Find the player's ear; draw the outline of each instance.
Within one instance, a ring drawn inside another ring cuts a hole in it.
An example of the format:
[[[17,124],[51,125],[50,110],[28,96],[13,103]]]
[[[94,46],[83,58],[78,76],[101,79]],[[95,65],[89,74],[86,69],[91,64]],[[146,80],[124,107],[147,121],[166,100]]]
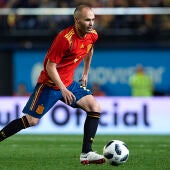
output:
[[[74,16],[74,19],[76,23],[79,23],[79,21],[78,17]]]

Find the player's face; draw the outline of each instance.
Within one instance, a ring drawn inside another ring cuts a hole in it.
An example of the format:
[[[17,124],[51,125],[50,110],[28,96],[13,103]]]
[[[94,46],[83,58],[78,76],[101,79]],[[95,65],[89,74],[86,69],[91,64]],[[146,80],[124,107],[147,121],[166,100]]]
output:
[[[78,29],[80,33],[85,35],[87,33],[91,32],[93,30],[95,17],[93,11],[89,9],[86,9],[86,8],[82,10],[81,14],[78,19],[77,22]]]

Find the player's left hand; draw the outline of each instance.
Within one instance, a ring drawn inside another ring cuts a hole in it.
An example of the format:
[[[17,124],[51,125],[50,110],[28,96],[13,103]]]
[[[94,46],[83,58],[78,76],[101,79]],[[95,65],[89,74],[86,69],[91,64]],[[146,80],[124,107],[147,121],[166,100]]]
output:
[[[79,83],[80,81],[82,86],[87,86],[88,75],[87,77],[87,75],[83,75],[81,79],[80,78]]]

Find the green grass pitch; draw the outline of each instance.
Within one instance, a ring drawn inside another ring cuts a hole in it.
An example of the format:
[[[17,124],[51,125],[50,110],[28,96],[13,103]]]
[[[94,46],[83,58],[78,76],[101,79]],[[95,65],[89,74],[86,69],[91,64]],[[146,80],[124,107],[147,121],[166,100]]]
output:
[[[101,153],[104,145],[110,140],[114,139],[118,139],[124,141],[128,146],[130,151],[130,155],[128,160],[125,164],[115,167],[107,164],[97,165],[88,165],[84,166],[79,163],[79,157],[81,149],[82,137],[81,135],[15,135],[7,140],[0,143],[0,169],[5,170],[113,170],[111,169],[120,170],[170,170],[170,135],[118,135],[97,135],[94,142],[93,149]]]

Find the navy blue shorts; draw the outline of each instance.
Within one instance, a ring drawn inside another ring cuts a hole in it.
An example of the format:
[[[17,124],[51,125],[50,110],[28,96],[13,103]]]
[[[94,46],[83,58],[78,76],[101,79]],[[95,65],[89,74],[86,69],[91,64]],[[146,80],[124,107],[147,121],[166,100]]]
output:
[[[52,89],[52,88],[44,84],[42,84],[38,83],[35,87],[34,91],[33,92],[23,110],[23,113],[28,114],[36,118],[40,118],[44,115],[53,107],[55,103],[59,100],[63,101],[63,99],[61,91],[59,90]],[[79,83],[75,82],[74,82],[69,86],[66,88],[71,91],[75,96],[76,97],[76,101],[70,105],[75,108],[77,107],[76,102],[83,97],[87,95],[92,94],[92,92],[88,89],[84,87],[82,87]]]

